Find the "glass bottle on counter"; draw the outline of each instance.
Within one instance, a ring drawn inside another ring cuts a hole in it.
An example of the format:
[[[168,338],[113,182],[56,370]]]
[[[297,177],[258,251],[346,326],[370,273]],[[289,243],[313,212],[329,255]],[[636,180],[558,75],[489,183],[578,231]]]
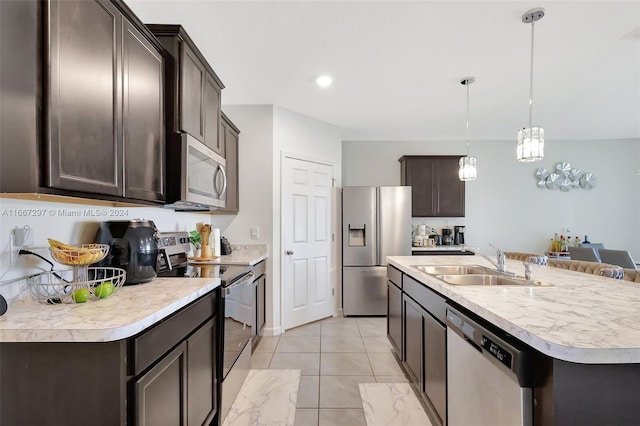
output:
[[[560,242],[560,240],[557,233],[555,233],[554,236],[554,238],[552,242],[552,247],[551,252],[557,252],[561,251]]]

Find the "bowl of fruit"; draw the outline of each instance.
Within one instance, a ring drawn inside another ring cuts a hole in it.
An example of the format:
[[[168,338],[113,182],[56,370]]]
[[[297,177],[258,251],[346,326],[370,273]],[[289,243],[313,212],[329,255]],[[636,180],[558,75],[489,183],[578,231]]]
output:
[[[112,267],[89,267],[105,258],[109,250],[109,246],[105,244],[87,244],[75,245],[63,243],[53,239],[49,239],[51,256],[57,262],[73,268],[62,270],[54,270],[29,276],[27,281],[31,295],[37,300],[43,303],[55,304],[62,303],[84,303],[91,300],[100,300],[110,296],[123,285],[126,279],[126,271],[120,268]]]
[[[49,249],[52,256],[58,263],[69,266],[86,266],[101,261],[108,254],[109,246],[105,244],[90,244],[72,245],[63,243],[53,239],[48,239],[50,247]]]

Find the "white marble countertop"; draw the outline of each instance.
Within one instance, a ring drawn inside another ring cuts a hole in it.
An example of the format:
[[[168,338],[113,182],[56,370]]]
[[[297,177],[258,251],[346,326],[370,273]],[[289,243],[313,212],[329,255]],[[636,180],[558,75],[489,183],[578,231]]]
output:
[[[204,262],[196,262],[190,261],[191,264],[196,265],[208,264],[213,265],[230,265],[253,266],[266,259],[267,257],[267,244],[258,244],[256,245],[232,245],[232,253],[229,255],[224,255],[212,260]]]
[[[554,287],[458,286],[450,285],[416,269],[411,265],[455,265],[476,264],[493,267],[489,262],[478,256],[405,256],[388,258],[389,263],[441,294],[541,352],[551,357],[571,362],[593,364],[640,363],[640,284],[555,268],[533,265],[533,279],[553,283]],[[507,259],[507,269],[522,277],[524,271],[522,262]]]
[[[78,304],[68,304],[46,305],[33,300],[17,301],[11,304],[6,314],[0,317],[0,342],[102,342],[120,340],[134,335],[173,313],[200,297],[220,286],[220,278],[156,278],[150,282],[138,285],[120,287],[113,295],[104,299]]]

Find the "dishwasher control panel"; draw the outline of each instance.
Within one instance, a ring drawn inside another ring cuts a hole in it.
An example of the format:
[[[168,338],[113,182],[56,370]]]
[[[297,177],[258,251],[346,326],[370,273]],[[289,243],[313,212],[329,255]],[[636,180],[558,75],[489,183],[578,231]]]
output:
[[[511,353],[496,343],[486,336],[482,335],[481,341],[481,345],[483,349],[489,352],[492,356],[503,364],[510,369],[512,368],[512,364],[513,358]]]

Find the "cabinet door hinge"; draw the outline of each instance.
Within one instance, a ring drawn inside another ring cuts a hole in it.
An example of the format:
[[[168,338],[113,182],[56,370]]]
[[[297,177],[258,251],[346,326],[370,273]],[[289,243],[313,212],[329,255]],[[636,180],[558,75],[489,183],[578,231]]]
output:
[[[332,296],[335,296],[335,290],[336,289],[332,288]]]

